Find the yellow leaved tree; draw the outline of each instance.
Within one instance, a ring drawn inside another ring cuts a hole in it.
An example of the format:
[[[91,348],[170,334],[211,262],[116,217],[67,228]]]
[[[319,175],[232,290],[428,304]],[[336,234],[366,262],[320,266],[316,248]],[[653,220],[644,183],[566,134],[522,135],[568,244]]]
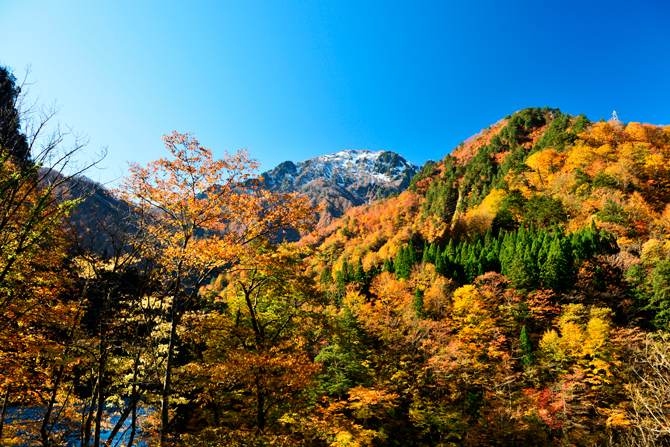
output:
[[[169,429],[169,402],[180,319],[186,305],[194,300],[202,283],[214,273],[234,264],[243,256],[248,256],[251,251],[250,243],[261,238],[278,237],[283,229],[306,230],[314,221],[314,209],[308,205],[305,199],[293,194],[273,194],[262,188],[262,183],[253,176],[259,162],[250,158],[246,150],[240,150],[233,154],[224,153],[224,159],[214,159],[212,151],[202,146],[191,135],[174,132],[162,138],[171,158],[162,158],[143,167],[137,164],[130,164],[130,175],[124,179],[116,192],[118,196],[135,206],[138,215],[145,216],[146,222],[143,227],[149,242],[143,245],[141,254],[154,260],[158,266],[154,276],[160,285],[159,297],[169,311],[166,316],[169,329],[165,359],[161,362],[162,386],[160,401],[160,444],[167,445]]]
[[[211,310],[206,313],[193,313],[189,338],[199,350],[194,353],[195,360],[186,367],[198,385],[198,398],[210,425],[216,430],[226,427],[231,431],[240,426],[242,432],[253,430],[262,433],[270,426],[298,411],[311,397],[304,392],[312,385],[319,368],[308,356],[310,334],[317,330],[322,296],[318,292],[311,276],[307,273],[300,257],[307,251],[288,244],[283,244],[277,247],[267,243],[254,244],[255,252],[249,256],[244,256],[226,276],[227,287],[211,298]]]

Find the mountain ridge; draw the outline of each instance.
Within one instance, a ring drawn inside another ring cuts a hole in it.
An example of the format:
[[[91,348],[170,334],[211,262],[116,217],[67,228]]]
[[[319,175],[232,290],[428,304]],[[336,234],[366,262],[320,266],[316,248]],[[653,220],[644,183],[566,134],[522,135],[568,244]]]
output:
[[[319,217],[319,227],[324,226],[354,207],[368,204],[375,200],[402,192],[409,186],[412,178],[419,171],[419,167],[408,161],[398,154],[390,151],[344,150],[339,152],[319,156],[295,163],[291,161],[282,162],[275,168],[261,174],[266,187],[271,191],[298,192],[307,196],[314,205],[326,204]]]

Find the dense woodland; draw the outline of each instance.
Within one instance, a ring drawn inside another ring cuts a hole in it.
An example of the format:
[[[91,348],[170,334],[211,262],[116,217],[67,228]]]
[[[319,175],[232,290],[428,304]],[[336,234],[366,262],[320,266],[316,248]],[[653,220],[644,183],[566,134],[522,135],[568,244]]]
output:
[[[243,150],[218,160],[190,134],[165,135],[166,157],[144,166],[133,164],[118,188],[109,192],[82,177],[85,167],[76,163],[81,143],[58,132],[43,134],[52,113],[27,107],[16,79],[5,68],[0,71],[0,444],[48,446],[153,445],[214,446],[670,446],[670,127],[571,116],[547,107],[520,110],[469,139],[439,161],[427,163],[406,191],[368,206],[356,207],[324,229],[312,230],[319,212],[296,194],[270,193],[256,177],[257,163]],[[302,231],[300,243],[279,243],[283,230]]]

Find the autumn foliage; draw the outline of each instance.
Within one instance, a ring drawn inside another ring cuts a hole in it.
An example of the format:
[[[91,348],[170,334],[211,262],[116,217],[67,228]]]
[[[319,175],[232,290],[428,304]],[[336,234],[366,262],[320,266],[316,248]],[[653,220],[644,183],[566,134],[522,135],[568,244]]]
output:
[[[92,207],[89,227],[66,216],[80,202],[39,180],[38,167],[19,163],[11,151],[0,151],[0,244],[0,390],[3,402],[0,437],[4,445],[60,445],[75,437],[82,446],[113,444],[122,439],[126,445],[431,446],[514,446],[667,445],[670,285],[670,131],[667,127],[610,120],[595,123],[548,108],[531,108],[516,112],[463,143],[443,159],[425,166],[401,194],[351,210],[342,218],[308,234],[318,211],[296,194],[269,193],[254,175],[258,164],[244,150],[218,158],[189,134],[165,135],[166,157],[142,166],[131,164],[128,175],[107,198],[115,213]],[[306,234],[297,244],[279,243],[286,229]]]

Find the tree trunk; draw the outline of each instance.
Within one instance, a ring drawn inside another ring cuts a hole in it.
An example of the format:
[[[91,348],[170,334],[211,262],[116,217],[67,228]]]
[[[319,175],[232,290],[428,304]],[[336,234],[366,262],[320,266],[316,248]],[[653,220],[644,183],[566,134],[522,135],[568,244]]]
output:
[[[51,395],[46,409],[40,429],[41,441],[44,447],[47,447],[51,445],[49,438],[49,434],[48,427],[55,402],[57,395],[57,391],[60,385],[61,380],[63,375],[63,371],[64,367],[62,365],[58,371]]]
[[[161,417],[160,440],[160,446],[167,446],[169,425],[169,401],[174,352],[177,334],[176,334],[178,315],[177,309],[179,302],[178,288],[173,299],[171,314],[172,318],[170,335],[168,345],[168,353],[166,361],[166,366],[161,401]]]
[[[113,428],[108,438],[104,441],[104,445],[107,447],[111,446],[114,439],[120,430],[136,404],[136,396],[133,396],[129,404],[120,416],[119,419]]]
[[[99,376],[97,382],[95,382],[91,397],[91,402],[88,411],[87,417],[84,426],[84,432],[83,436],[84,438],[82,444],[84,447],[88,447],[89,445],[91,433],[91,427],[93,420],[93,416],[95,408],[96,400],[98,390]]]
[[[136,405],[139,398],[136,387],[137,371],[139,364],[139,350],[137,355],[136,355],[133,369],[132,390],[131,395],[131,399],[128,406],[124,411],[115,425],[110,435],[105,442],[105,446],[110,447],[115,437],[118,433],[123,425],[129,414],[132,412],[133,416],[133,425],[131,429],[131,441],[127,446],[132,446],[132,440],[134,437],[134,426],[136,415]]]
[[[107,353],[107,327],[106,323],[107,313],[107,307],[111,292],[106,297],[103,293],[103,302],[101,307],[100,320],[100,334],[99,355],[98,380],[97,409],[95,417],[95,430],[93,446],[96,447],[100,447],[101,423],[104,412],[105,404],[105,397],[104,378],[106,373]]]
[[[177,336],[176,332],[177,328],[179,315],[178,310],[180,302],[180,296],[183,260],[180,260],[177,266],[171,312],[171,327],[168,345],[168,353],[166,361],[166,368],[161,399],[161,418],[160,441],[160,446],[166,446],[168,441],[169,421],[169,401],[174,352]],[[182,250],[186,249],[190,238],[186,237],[183,243]]]
[[[0,416],[0,445],[4,445],[2,443],[2,439],[4,424],[8,402],[8,399],[10,391],[10,387],[8,384],[3,401],[2,410]]]
[[[127,447],[132,447],[134,440],[136,431],[137,413],[137,405],[138,401],[134,400],[132,408],[131,426],[131,430],[129,440]]]
[[[136,355],[133,373],[132,393],[133,399],[132,411],[131,426],[131,431],[127,447],[131,447],[134,441],[136,429],[137,417],[137,404],[139,400],[139,396],[137,396],[137,374],[140,362],[140,352],[138,349],[137,357]]]
[[[265,396],[264,392],[261,388],[260,380],[256,377],[257,400],[256,419],[257,425],[257,429],[262,432],[265,427]]]
[[[220,426],[219,405],[218,405],[215,394],[214,392],[210,392],[210,395],[212,399],[212,408],[214,415],[215,428],[216,427],[220,427]]]

